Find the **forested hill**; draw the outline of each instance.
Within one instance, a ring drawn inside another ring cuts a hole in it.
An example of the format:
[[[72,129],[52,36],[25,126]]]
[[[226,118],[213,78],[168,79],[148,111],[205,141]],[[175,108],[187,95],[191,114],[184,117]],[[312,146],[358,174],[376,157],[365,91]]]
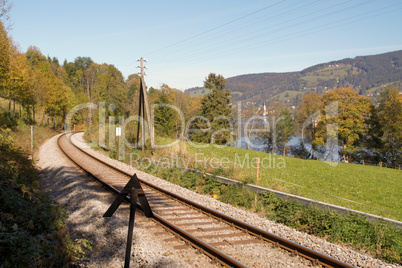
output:
[[[227,79],[227,87],[231,89],[233,101],[238,101],[243,100],[256,102],[258,104],[275,100],[284,101],[288,101],[296,105],[303,95],[310,92],[315,92],[322,94],[328,90],[340,87],[352,87],[359,90],[360,94],[370,96],[374,96],[382,90],[385,86],[390,84],[397,88],[401,89],[402,73],[402,50],[382,54],[367,56],[362,56],[323,63],[305,69],[299,72],[250,74],[233,77]],[[185,91],[189,95],[200,95],[204,89],[200,88],[194,88]],[[204,94],[209,92],[204,90]]]

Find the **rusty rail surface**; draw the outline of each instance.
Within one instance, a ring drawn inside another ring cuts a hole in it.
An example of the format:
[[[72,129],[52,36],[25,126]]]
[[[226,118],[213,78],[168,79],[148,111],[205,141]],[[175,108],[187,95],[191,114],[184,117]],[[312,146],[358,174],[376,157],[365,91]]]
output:
[[[315,264],[327,267],[353,267],[353,266],[311,249],[294,242],[241,221],[188,199],[174,193],[168,191],[158,186],[143,180],[139,178],[140,183],[156,190],[181,202],[189,205],[216,219],[225,222],[238,229],[253,235],[258,238],[271,243],[279,247],[301,256],[311,261]],[[227,255],[214,247],[170,222],[153,211],[153,218],[158,222],[180,236],[185,242],[202,251],[212,259],[227,267],[248,267]],[[65,133],[60,136],[58,140],[59,146],[66,156],[89,175],[99,181],[110,190],[116,193],[120,192],[119,190],[89,172],[79,163],[72,158],[60,145],[60,141],[63,137],[67,138]],[[70,143],[78,150],[82,152],[89,157],[118,172],[130,178],[133,174],[127,172],[119,169],[104,161],[93,156],[81,148],[78,147],[69,140]],[[140,210],[142,209],[139,203],[137,204]]]

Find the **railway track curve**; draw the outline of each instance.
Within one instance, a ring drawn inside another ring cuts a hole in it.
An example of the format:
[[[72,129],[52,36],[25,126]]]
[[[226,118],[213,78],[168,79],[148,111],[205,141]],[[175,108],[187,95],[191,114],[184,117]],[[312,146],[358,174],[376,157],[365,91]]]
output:
[[[204,206],[171,192],[167,191],[156,185],[150,183],[139,178],[141,184],[153,212],[153,220],[164,227],[167,231],[173,233],[175,237],[183,242],[175,247],[178,249],[190,246],[195,248],[207,255],[214,261],[226,267],[247,267],[242,261],[241,245],[248,244],[260,244],[267,247],[284,249],[293,255],[297,255],[309,260],[317,266],[330,267],[354,267],[348,264],[266,231]],[[97,180],[113,192],[119,193],[132,175],[111,165],[103,160],[96,158],[71,142],[72,133],[66,133],[59,137],[58,144],[63,153],[88,174]]]

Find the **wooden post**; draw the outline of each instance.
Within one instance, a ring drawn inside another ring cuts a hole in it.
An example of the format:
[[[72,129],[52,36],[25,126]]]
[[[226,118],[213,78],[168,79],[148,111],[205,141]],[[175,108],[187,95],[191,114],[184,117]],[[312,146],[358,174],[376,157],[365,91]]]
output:
[[[146,90],[143,86],[139,87],[142,88],[142,98],[143,102],[142,109],[142,119],[141,117],[142,123],[142,152],[144,152],[145,148],[146,135],[145,122],[145,102],[146,104],[145,98]],[[147,112],[148,114],[148,111]],[[149,120],[148,121],[149,123]]]
[[[115,121],[114,116],[109,116],[109,149],[111,150],[115,148],[115,141],[114,136],[115,138]]]
[[[260,163],[260,159],[258,156],[256,160],[257,161],[256,165],[257,163],[256,178],[256,184],[258,187],[259,183],[259,171]],[[258,193],[255,193],[255,209],[257,212],[257,201],[258,201],[257,199]]]
[[[259,183],[259,173],[260,163],[260,159],[261,158],[257,157],[257,163],[256,178],[256,183],[257,187]]]
[[[365,165],[365,160],[363,160],[363,165]]]
[[[32,158],[33,156],[34,149],[33,146],[33,139],[34,125],[30,125],[31,139],[31,148]]]
[[[137,130],[137,134],[136,138],[135,149],[138,149],[139,147],[139,142],[140,134],[139,136],[140,130],[140,129],[142,122],[141,118],[142,108],[143,99],[142,96],[142,91],[140,87],[139,98],[139,106],[138,115]],[[142,138],[144,138],[143,136]]]

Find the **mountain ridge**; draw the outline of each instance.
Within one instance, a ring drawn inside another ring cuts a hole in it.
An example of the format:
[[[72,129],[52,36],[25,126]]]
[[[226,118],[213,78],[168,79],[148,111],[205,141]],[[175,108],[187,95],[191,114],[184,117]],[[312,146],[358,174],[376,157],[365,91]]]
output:
[[[231,89],[233,102],[244,101],[252,102],[257,104],[268,103],[275,101],[285,101],[297,105],[303,95],[313,92],[322,94],[330,90],[342,87],[352,87],[358,91],[362,95],[373,97],[380,93],[388,84],[402,90],[402,50],[385,53],[341,59],[318,64],[308,67],[300,71],[288,72],[272,72],[245,74],[227,78],[227,88]],[[192,96],[201,96],[209,93],[209,90],[201,87],[197,87],[185,90],[185,94]]]

